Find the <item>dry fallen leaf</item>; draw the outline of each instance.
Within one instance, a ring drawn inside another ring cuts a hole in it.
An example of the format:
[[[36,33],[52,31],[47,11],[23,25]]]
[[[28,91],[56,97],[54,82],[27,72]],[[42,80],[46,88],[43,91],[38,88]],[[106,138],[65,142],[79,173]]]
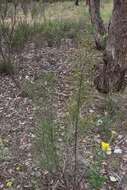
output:
[[[119,180],[117,178],[113,176],[109,176],[111,182],[117,182]]]
[[[118,148],[120,147],[115,147],[114,152],[116,154],[122,154],[122,149]]]

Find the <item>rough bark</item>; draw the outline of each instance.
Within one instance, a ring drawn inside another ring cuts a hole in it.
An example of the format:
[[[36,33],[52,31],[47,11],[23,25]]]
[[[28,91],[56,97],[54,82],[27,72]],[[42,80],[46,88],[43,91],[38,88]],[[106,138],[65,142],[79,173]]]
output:
[[[94,36],[97,49],[104,49],[103,38],[106,32],[103,22],[103,21],[101,17],[100,10],[100,0],[86,0],[86,3],[89,4],[89,12],[91,17],[91,21],[94,28]]]
[[[114,5],[111,22],[109,29],[109,33],[107,43],[106,49],[103,57],[104,61],[103,65],[99,66],[97,70],[97,74],[95,78],[95,85],[97,89],[101,92],[106,93],[108,93],[112,91],[119,91],[125,88],[125,76],[127,69],[127,0],[114,0]]]
[[[109,35],[107,43],[106,51],[107,55],[111,57],[113,61],[122,65],[126,63],[127,53],[127,0],[114,0],[114,6],[112,18],[109,30]]]

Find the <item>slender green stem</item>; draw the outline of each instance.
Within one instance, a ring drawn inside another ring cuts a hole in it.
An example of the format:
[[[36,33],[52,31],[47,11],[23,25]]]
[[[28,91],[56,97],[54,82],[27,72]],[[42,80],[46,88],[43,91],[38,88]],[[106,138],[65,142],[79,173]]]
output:
[[[77,154],[78,138],[78,130],[79,116],[80,112],[81,98],[81,94],[83,79],[83,69],[81,69],[81,71],[79,81],[79,85],[77,97],[77,105],[76,112],[76,116],[74,124],[75,133],[74,134],[75,137],[74,142],[74,154],[75,158],[73,159],[75,159],[74,163],[75,161],[74,170],[74,185],[73,189],[76,190],[77,188]]]

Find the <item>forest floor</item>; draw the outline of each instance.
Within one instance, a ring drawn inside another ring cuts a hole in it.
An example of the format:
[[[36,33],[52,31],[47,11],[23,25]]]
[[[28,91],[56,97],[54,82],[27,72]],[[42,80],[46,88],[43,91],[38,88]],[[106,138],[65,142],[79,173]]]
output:
[[[79,151],[78,159],[84,170],[85,170],[90,163],[91,167],[88,175],[86,171],[80,189],[83,190],[92,190],[96,189],[105,190],[127,190],[127,118],[127,94],[126,90],[121,94],[113,94],[106,96],[100,94],[94,89],[93,82],[93,66],[101,60],[101,53],[95,49],[91,33],[88,37],[84,33],[82,43],[77,42],[72,38],[61,39],[59,46],[54,44],[50,45],[45,41],[42,45],[41,40],[31,41],[27,42],[22,50],[16,59],[16,64],[18,68],[18,73],[15,77],[20,82],[25,93],[21,93],[21,89],[18,88],[12,78],[7,75],[1,75],[0,78],[1,83],[0,88],[0,189],[21,190],[34,190],[63,189],[55,187],[56,181],[48,177],[48,171],[41,167],[38,160],[37,148],[35,144],[36,138],[36,129],[45,116],[45,110],[50,109],[52,104],[54,109],[56,120],[59,127],[59,133],[58,142],[61,147],[64,140],[65,128],[69,126],[67,118],[69,111],[73,112],[74,95],[78,87],[74,84],[79,79],[75,76],[75,72],[79,72],[79,65],[81,61],[85,66],[83,73],[85,78],[83,91],[82,94],[83,98],[80,110],[80,122],[79,137],[78,141],[81,152]],[[99,155],[103,155],[100,144],[103,141],[109,142],[111,146],[111,153],[102,157]],[[53,94],[47,94],[50,86],[54,89]],[[52,97],[50,102],[48,97]],[[100,166],[98,170],[98,162]],[[51,74],[54,78],[53,80]]]
[[[37,190],[37,187],[33,187],[36,185],[34,178],[41,177],[41,172],[34,165],[32,161],[32,154],[31,150],[32,146],[32,140],[35,138],[34,129],[36,126],[36,122],[34,118],[34,113],[36,109],[33,105],[32,100],[28,97],[23,97],[20,95],[20,91],[16,86],[14,81],[8,76],[1,76],[1,83],[0,90],[1,94],[0,105],[0,119],[1,117],[0,126],[0,173],[0,177],[1,183],[5,183],[6,180],[11,180],[14,184],[14,189],[31,189],[29,190],[35,189]],[[33,43],[28,43],[24,49],[22,53],[23,63],[19,58],[19,62],[21,68],[18,77],[20,80],[20,82],[25,79],[29,81],[34,81],[34,77],[50,71],[55,72],[59,79],[57,82],[58,93],[57,98],[58,105],[57,112],[62,115],[65,107],[64,102],[69,94],[69,81],[66,81],[66,76],[68,76],[71,70],[71,66],[67,62],[68,57],[71,53],[74,48],[63,49],[67,44],[65,46],[58,49],[57,47],[43,47],[39,49],[36,49]],[[68,42],[72,46],[71,42],[69,39]]]

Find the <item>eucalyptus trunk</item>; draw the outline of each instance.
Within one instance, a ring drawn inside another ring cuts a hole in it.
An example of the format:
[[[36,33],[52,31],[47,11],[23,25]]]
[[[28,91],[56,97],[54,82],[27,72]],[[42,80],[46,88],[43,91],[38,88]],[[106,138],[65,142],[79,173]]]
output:
[[[125,80],[125,76],[127,69],[127,0],[114,0],[113,2],[114,4],[111,22],[110,24],[108,38],[106,48],[104,55],[104,60],[103,67],[99,66],[95,80],[95,84],[97,89],[101,92],[108,93],[112,91],[119,91],[125,88],[126,81]]]
[[[75,0],[75,5],[78,6],[79,4],[79,0]]]
[[[100,0],[87,0],[86,3],[89,4],[89,11],[91,19],[92,24],[94,28],[94,34],[95,42],[97,49],[104,49],[104,46],[103,39],[106,33],[106,32],[103,21],[101,17],[100,8]]]

